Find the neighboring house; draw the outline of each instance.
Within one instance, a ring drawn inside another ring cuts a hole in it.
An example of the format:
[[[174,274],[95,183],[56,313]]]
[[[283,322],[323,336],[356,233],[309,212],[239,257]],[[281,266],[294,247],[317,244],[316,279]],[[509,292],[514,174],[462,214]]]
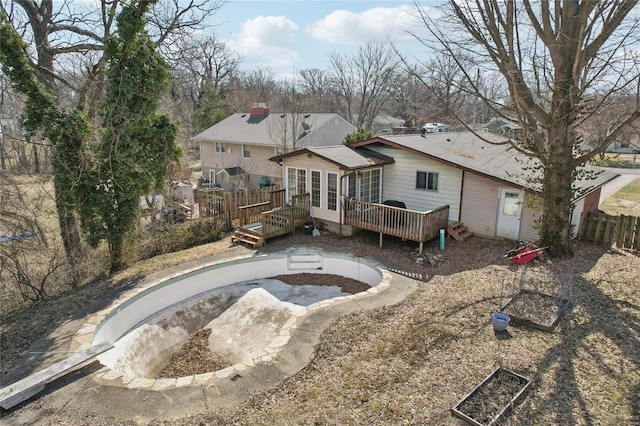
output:
[[[392,129],[402,127],[406,121],[404,119],[396,118],[391,116],[383,115],[379,115],[375,117],[371,131],[376,135],[381,135],[392,134]]]
[[[539,238],[533,224],[538,214],[526,201],[537,199],[535,191],[525,189],[529,186],[523,166],[532,164],[533,160],[519,153],[507,144],[498,145],[485,142],[471,132],[376,137],[353,145],[354,154],[360,154],[365,147],[368,158],[381,158],[385,161],[353,172],[352,179],[338,179],[338,196],[374,202],[400,201],[410,210],[423,212],[449,205],[449,223],[462,222],[475,234],[490,237],[500,237],[513,240],[534,240]],[[292,170],[296,170],[297,176],[308,179],[305,187],[296,181],[299,191],[312,188],[311,175],[312,171],[324,183],[328,174],[336,171],[329,168],[328,156],[310,155],[305,150],[274,158],[284,166],[285,176],[291,176]],[[576,183],[582,194],[575,201],[572,222],[577,227],[582,212],[596,210],[599,203],[601,186],[618,176],[613,172],[600,169],[595,179]],[[504,142],[504,137],[484,132],[482,136],[493,142]],[[327,186],[320,186],[320,200],[327,198]],[[314,210],[318,217],[325,217],[322,206]],[[339,211],[331,217],[341,218]],[[294,181],[285,183],[290,188]],[[372,150],[382,157],[375,157]]]
[[[619,140],[612,143],[606,148],[605,152],[615,154],[640,154],[640,135],[635,135],[635,137],[626,138],[625,140]]]
[[[199,142],[203,176],[209,183],[227,190],[233,190],[245,187],[257,187],[261,185],[282,183],[282,173],[280,167],[269,160],[270,157],[299,148],[340,144],[345,136],[356,131],[355,127],[337,114],[329,113],[271,113],[266,104],[255,104],[248,113],[236,113],[195,136],[195,140]]]

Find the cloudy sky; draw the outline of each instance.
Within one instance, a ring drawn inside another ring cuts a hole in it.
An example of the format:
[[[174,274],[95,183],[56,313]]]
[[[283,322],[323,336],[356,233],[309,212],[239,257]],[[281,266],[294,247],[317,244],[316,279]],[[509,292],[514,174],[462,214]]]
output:
[[[407,47],[417,43],[406,32],[406,28],[415,28],[415,6],[411,0],[362,0],[358,1],[304,0],[232,0],[215,15],[215,25],[211,29],[222,40],[241,54],[244,59],[242,67],[249,70],[259,66],[269,66],[281,77],[295,74],[297,70],[308,68],[327,69],[327,55],[334,51],[348,53],[369,40],[386,41],[389,37],[396,45]],[[436,1],[421,1],[423,7],[436,6]]]

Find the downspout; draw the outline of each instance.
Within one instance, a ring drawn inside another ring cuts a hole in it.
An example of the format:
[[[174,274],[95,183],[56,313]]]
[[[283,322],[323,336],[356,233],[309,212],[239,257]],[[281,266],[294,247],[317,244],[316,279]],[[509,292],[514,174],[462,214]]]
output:
[[[462,170],[462,175],[460,193],[459,200],[460,200],[459,204],[458,213],[458,217],[457,221],[461,221],[462,205],[465,177],[465,170]],[[448,218],[447,221],[448,223]]]

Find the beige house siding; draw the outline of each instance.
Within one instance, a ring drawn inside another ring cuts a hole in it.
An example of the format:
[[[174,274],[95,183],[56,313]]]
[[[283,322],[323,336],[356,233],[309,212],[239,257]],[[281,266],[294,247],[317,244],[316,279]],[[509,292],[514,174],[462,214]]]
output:
[[[521,221],[520,228],[520,235],[519,239],[523,241],[535,241],[539,239],[539,235],[538,231],[534,228],[535,222],[541,214],[537,210],[527,206],[527,201],[528,197],[537,197],[530,193],[525,193],[525,206],[523,206],[522,211]]]
[[[396,200],[404,202],[408,209],[422,212],[438,208],[444,205],[449,205],[449,222],[458,221],[460,211],[459,200],[462,182],[462,171],[424,157],[413,154],[403,150],[385,147],[371,146],[370,148],[393,158],[395,163],[384,167],[383,190],[383,200]],[[433,191],[415,188],[416,184],[416,174],[419,171],[438,173],[438,191]]]
[[[334,164],[320,159],[314,156],[310,158],[305,155],[299,155],[284,159],[281,174],[282,179],[286,179],[286,172],[287,168],[294,168],[306,170],[306,184],[307,192],[311,192],[311,170],[317,170],[321,172],[321,208],[311,207],[311,214],[315,217],[316,221],[327,221],[336,223],[340,223],[341,211],[341,204],[340,202],[343,189],[340,184],[345,173],[345,171],[341,170]],[[337,211],[332,211],[327,209],[327,173],[333,172],[338,174],[338,202]]]
[[[572,235],[574,238],[577,234],[580,220],[582,214],[585,210],[585,198],[582,198],[576,202],[574,206],[574,209],[572,213],[572,217],[571,224],[573,225],[572,230]]]
[[[223,169],[237,166],[242,168],[247,174],[246,186],[251,187],[257,187],[261,177],[268,177],[271,183],[282,184],[282,171],[279,165],[269,160],[272,157],[281,153],[277,144],[272,142],[268,135],[262,139],[258,139],[254,136],[246,146],[250,152],[251,158],[243,158],[243,144],[238,141],[242,139],[227,135],[224,139],[216,140],[213,134],[207,135],[205,139],[199,139],[202,169],[204,178],[209,179],[211,170],[217,172]],[[314,122],[314,114],[311,114],[311,118],[306,120],[311,127],[308,135],[297,142],[296,150],[308,147],[328,146],[341,144],[344,137],[355,131],[354,127],[340,116],[336,115],[330,119],[320,122]],[[215,151],[216,142],[223,143],[226,151],[222,153]],[[229,182],[216,182],[229,191],[231,188]],[[242,124],[240,131],[247,132],[246,124]]]
[[[464,173],[464,186],[462,192],[461,214],[460,219],[469,230],[479,235],[490,237],[495,237],[496,231],[497,214],[500,192],[500,184],[494,180],[488,178],[479,174],[468,171]]]
[[[495,237],[500,193],[501,188],[521,189],[515,186],[506,185],[479,174],[466,171],[464,178],[464,185],[462,197],[461,220],[471,231],[478,235],[489,237]],[[538,234],[533,226],[537,217],[535,210],[527,206],[527,198],[534,195],[525,192],[525,201],[521,213],[519,240],[537,240]]]
[[[259,145],[248,146],[250,158],[243,158],[243,145],[235,143],[224,143],[225,151],[221,153],[215,151],[216,142],[201,142],[201,155],[203,170],[203,176],[209,180],[211,170],[218,172],[223,169],[237,166],[243,169],[248,175],[246,183],[248,187],[257,187],[261,177],[268,177],[271,183],[278,184],[282,184],[282,171],[280,166],[268,159],[275,155],[275,151],[274,147],[268,146],[257,146]],[[220,184],[223,188],[227,189],[225,183],[220,181],[222,175],[218,174],[216,178],[216,183]]]

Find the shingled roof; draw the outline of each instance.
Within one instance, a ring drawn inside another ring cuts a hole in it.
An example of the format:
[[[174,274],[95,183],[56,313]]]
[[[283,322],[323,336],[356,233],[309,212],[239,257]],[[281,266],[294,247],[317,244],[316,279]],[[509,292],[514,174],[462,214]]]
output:
[[[487,132],[480,133],[481,137],[471,132],[448,132],[423,135],[403,135],[379,137],[356,143],[354,146],[359,147],[381,144],[404,150],[463,169],[468,170],[521,187],[531,187],[528,178],[531,172],[529,168],[539,163],[536,159],[527,156],[512,147],[504,137]],[[611,171],[597,167],[585,166],[589,170],[595,173],[595,178],[576,181],[576,187],[587,193],[615,178],[617,174]],[[491,142],[485,142],[483,138]]]
[[[302,149],[273,157],[269,160],[279,162],[284,159],[300,155],[314,155],[336,165],[341,169],[346,170],[352,170],[394,163],[394,159],[366,148],[361,148],[353,149],[345,145],[332,145],[334,146],[316,147],[311,147]]]
[[[299,146],[304,146],[304,139],[327,123],[331,122],[337,118],[348,124],[340,115],[333,113],[307,113],[303,114],[279,113],[275,112],[257,116],[247,113],[236,113],[194,136],[195,141],[209,141],[244,144],[276,146],[280,143],[272,140],[270,129],[276,129],[282,125],[279,121],[296,114],[296,120],[300,122],[301,136]],[[311,127],[304,133],[303,122]]]

